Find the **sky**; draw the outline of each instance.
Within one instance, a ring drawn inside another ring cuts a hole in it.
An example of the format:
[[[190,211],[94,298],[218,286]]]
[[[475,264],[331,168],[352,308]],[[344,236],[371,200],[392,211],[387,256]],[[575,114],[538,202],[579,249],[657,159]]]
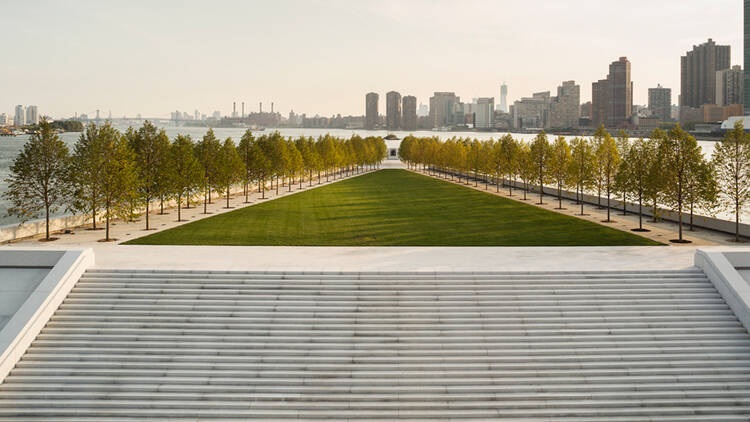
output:
[[[259,101],[267,112],[273,100],[276,111],[325,115],[364,115],[366,92],[379,92],[381,113],[385,112],[385,93],[394,90],[426,104],[434,91],[453,91],[463,99],[498,96],[503,81],[509,86],[509,103],[534,92],[553,91],[564,80],[574,80],[581,85],[581,102],[591,100],[591,83],[606,76],[609,63],[625,55],[631,60],[635,104],[647,104],[647,89],[659,84],[672,89],[673,104],[678,102],[681,54],[712,37],[717,43],[731,46],[732,64],[742,64],[742,1],[736,0],[493,0],[442,0],[167,1],[41,1],[4,3],[0,15],[0,33],[5,41],[0,69],[0,113],[12,113],[15,104],[38,105],[41,114],[58,118],[102,110],[102,115],[168,117],[173,110],[211,114],[215,109],[229,115],[233,101],[246,103],[246,112],[257,111]]]

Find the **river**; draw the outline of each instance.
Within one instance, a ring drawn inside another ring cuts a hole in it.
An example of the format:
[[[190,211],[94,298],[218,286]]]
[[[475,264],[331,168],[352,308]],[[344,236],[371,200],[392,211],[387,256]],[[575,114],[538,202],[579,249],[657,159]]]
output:
[[[453,137],[467,137],[482,140],[497,139],[505,134],[498,132],[449,132],[423,131],[409,132],[377,130],[372,131],[364,130],[300,128],[280,128],[278,129],[268,129],[264,132],[259,132],[255,135],[278,130],[282,136],[289,137],[309,136],[316,137],[321,135],[330,134],[337,137],[347,138],[353,135],[368,136],[380,136],[384,137],[390,133],[402,138],[412,133],[416,136],[437,137],[441,139],[447,139]],[[0,137],[0,192],[4,192],[8,189],[6,180],[13,160],[29,137],[28,135],[13,137]],[[205,133],[208,128],[198,127],[189,127],[168,125],[163,127],[171,140],[179,134],[188,134],[195,140],[199,140]],[[238,142],[245,130],[240,128],[215,128],[214,132],[219,139],[230,137]],[[7,211],[9,203],[4,199],[0,197],[0,226],[18,223],[18,218],[8,215]],[[59,135],[62,139],[71,149],[81,134],[70,132]],[[709,141],[698,141],[699,145],[703,148],[704,153],[708,155],[713,153],[715,142]],[[513,136],[518,139],[529,140],[533,138],[535,134],[520,134],[514,133]],[[115,125],[117,129],[124,131],[128,127]],[[58,211],[55,215],[63,215],[64,211]],[[565,138],[571,140],[571,136]],[[551,139],[555,136],[550,134]]]

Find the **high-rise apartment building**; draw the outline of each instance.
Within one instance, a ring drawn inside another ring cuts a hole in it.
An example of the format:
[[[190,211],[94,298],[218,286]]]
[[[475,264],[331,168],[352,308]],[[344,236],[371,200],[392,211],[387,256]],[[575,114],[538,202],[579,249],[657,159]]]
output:
[[[492,129],[494,125],[494,97],[487,98],[478,98],[476,102],[476,110],[474,110],[474,127],[478,129]]]
[[[460,98],[456,96],[454,92],[434,92],[434,96],[430,97],[429,112],[430,120],[434,128],[446,127],[455,124],[454,119],[456,113],[456,109],[460,102]]]
[[[620,127],[629,123],[632,113],[632,101],[633,83],[631,79],[631,64],[626,57],[621,57],[616,61],[611,63],[609,67],[609,73],[605,79],[592,83],[592,124],[597,127],[603,124],[608,127]]]
[[[26,124],[29,125],[35,125],[39,123],[38,109],[36,105],[31,105],[26,108]]]
[[[14,125],[17,126],[22,126],[26,124],[26,112],[24,106],[20,105],[15,106],[14,121]]]
[[[744,75],[740,66],[734,66],[729,69],[721,70],[717,71],[716,76],[716,105],[721,106],[728,106],[734,104],[743,104],[743,83]]]
[[[648,93],[648,109],[651,115],[658,118],[662,122],[671,121],[671,88],[665,88],[658,84],[656,88],[649,88]]]
[[[544,92],[535,93],[530,97],[525,97],[515,101],[511,109],[511,117],[513,127],[519,129],[548,129],[550,126],[549,112],[551,99],[549,90]]]
[[[694,47],[681,58],[681,88],[679,102],[680,107],[699,107],[705,104],[716,104],[716,79],[717,71],[728,69],[730,65],[730,45],[717,45],[710,37],[707,42]]]
[[[379,95],[375,92],[371,92],[366,95],[366,108],[365,129],[374,129],[378,125],[378,121],[379,117],[378,110]]]
[[[401,110],[402,102],[400,93],[395,91],[391,91],[386,94],[386,128],[389,130],[398,130],[401,126],[401,116],[402,112]]]
[[[508,112],[507,97],[508,92],[508,88],[506,84],[504,82],[501,86],[500,92],[500,96],[498,106],[498,111],[507,112]]]
[[[0,126],[6,126],[10,124],[9,119],[10,121],[9,116],[8,116],[4,113],[0,113]]]
[[[557,96],[551,98],[549,115],[551,128],[566,129],[577,128],[580,116],[580,86],[573,81],[564,81],[557,91]]]
[[[416,130],[417,126],[417,100],[415,96],[405,96],[402,100],[402,110],[401,127],[403,130],[412,131]]]

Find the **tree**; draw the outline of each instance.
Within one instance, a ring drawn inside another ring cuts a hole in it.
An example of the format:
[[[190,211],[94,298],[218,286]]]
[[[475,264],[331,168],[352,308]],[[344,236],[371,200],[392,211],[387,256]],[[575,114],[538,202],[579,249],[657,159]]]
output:
[[[654,142],[640,138],[633,142],[620,164],[617,175],[622,190],[635,195],[638,200],[639,212],[639,227],[632,231],[646,232],[650,230],[643,228],[642,221],[643,214],[642,209],[643,200],[648,190],[649,184],[649,172],[651,168],[655,153]]]
[[[603,162],[600,159],[599,153],[602,147],[602,145],[608,137],[612,136],[605,130],[604,125],[601,125],[592,138],[592,145],[594,153],[594,176],[597,188],[597,204],[599,209],[603,209],[601,202],[603,186],[605,177],[604,176]]]
[[[603,186],[606,191],[607,197],[607,219],[602,222],[612,222],[610,216],[611,208],[610,204],[612,191],[614,183],[614,177],[619,164],[620,158],[615,140],[609,133],[605,133],[603,138],[595,152],[601,182],[600,186]]]
[[[43,213],[45,220],[45,241],[55,240],[50,237],[50,229],[49,225],[50,215],[67,202],[71,192],[70,185],[67,178],[70,162],[69,150],[62,140],[55,134],[49,122],[44,118],[40,123],[39,133],[34,134],[24,145],[21,151],[10,166],[10,174],[5,180],[8,184],[8,189],[2,196],[11,203],[7,213],[18,217],[23,221],[38,217]]]
[[[661,200],[664,194],[665,181],[664,172],[664,150],[663,145],[667,139],[667,133],[660,129],[655,129],[651,134],[648,141],[651,156],[646,181],[646,186],[644,196],[651,203],[652,213],[652,222],[659,222],[659,210],[657,205]]]
[[[694,212],[697,210],[712,214],[718,202],[718,186],[715,174],[715,169],[713,163],[701,156],[696,164],[696,168],[690,173],[687,180],[686,195],[686,201],[689,208],[690,215],[689,224],[689,231],[694,231],[694,223],[693,225]]]
[[[518,167],[519,143],[510,134],[506,134],[497,142],[496,159],[496,164],[498,167],[498,171],[508,178],[509,196],[513,196],[513,187],[514,177],[517,173]]]
[[[212,129],[209,129],[203,137],[202,141],[198,142],[195,147],[196,156],[200,163],[204,173],[202,186],[204,191],[204,214],[207,214],[207,204],[211,203],[211,190],[216,186],[215,181],[218,170],[218,162],[217,160],[221,146]]]
[[[732,130],[727,132],[722,142],[717,145],[714,152],[713,159],[719,191],[719,200],[722,205],[733,210],[735,218],[735,242],[740,242],[739,231],[740,214],[750,201],[750,137],[744,130],[742,121],[738,121]]]
[[[530,150],[532,155],[536,170],[536,177],[539,183],[539,205],[543,204],[544,182],[549,179],[548,170],[550,158],[550,146],[545,132],[542,130],[535,138],[530,146]]]
[[[695,138],[682,129],[678,124],[668,132],[667,140],[662,144],[664,154],[665,200],[678,214],[678,239],[670,240],[674,243],[690,243],[683,238],[683,227],[682,220],[683,208],[687,198],[689,180],[698,169],[702,158],[702,154]]]
[[[305,163],[301,153],[296,147],[296,143],[290,140],[287,144],[287,148],[289,156],[289,166],[288,171],[291,181],[288,187],[288,191],[291,192],[292,184],[294,184],[295,178],[299,175],[301,186],[302,175],[304,168]]]
[[[576,137],[572,140],[571,163],[570,170],[572,179],[576,186],[579,203],[581,207],[580,215],[584,216],[584,203],[583,196],[586,188],[590,186],[594,181],[594,173],[595,169],[594,162],[594,154],[592,144],[585,138]]]
[[[616,142],[618,153],[621,158],[619,167],[628,155],[631,147],[630,141],[625,131],[621,129],[618,134]],[[623,205],[622,215],[627,215],[627,195],[629,192],[625,184],[622,177],[618,177],[620,171],[617,171],[615,175],[614,186],[615,190],[621,193]]]
[[[530,148],[529,144],[525,142],[519,143],[518,158],[519,174],[524,184],[524,195],[523,200],[527,200],[527,193],[529,190],[529,185],[536,175],[537,173],[537,169],[536,162]]]
[[[225,193],[226,197],[226,209],[230,208],[231,186],[241,181],[243,177],[245,170],[242,160],[236,150],[234,142],[231,138],[227,138],[219,151],[218,158],[218,164],[215,180],[216,186],[220,187]]]
[[[110,123],[106,123],[99,131],[97,141],[101,155],[102,165],[102,173],[99,181],[105,214],[105,241],[110,241],[110,223],[113,218],[122,217],[127,217],[130,211],[129,205],[132,199],[136,195],[135,191],[137,184],[137,172],[134,161],[134,154],[126,140]]]
[[[159,130],[147,120],[137,131],[128,131],[126,136],[129,146],[134,151],[137,176],[137,199],[145,205],[145,229],[149,231],[149,207],[152,201],[158,196],[162,196],[166,189],[165,182],[166,178],[165,169],[169,147],[169,139],[164,130]],[[162,213],[163,211],[163,200],[162,202]]]
[[[258,182],[258,188],[262,195],[261,199],[265,199],[266,181],[272,176],[272,162],[268,157],[271,152],[272,146],[269,137],[263,134],[258,140],[254,146],[252,153],[252,158],[253,166]]]
[[[558,136],[555,140],[551,147],[549,163],[549,172],[557,184],[558,196],[558,209],[563,209],[562,204],[562,189],[569,179],[569,168],[571,160],[571,151],[569,146],[564,137],[565,136]]]
[[[100,150],[99,135],[101,128],[92,122],[80,136],[74,147],[74,151],[71,160],[71,169],[69,179],[73,189],[73,197],[69,209],[74,212],[91,212],[92,220],[92,230],[96,230],[97,216],[102,204],[102,194],[99,181],[103,178],[103,170],[102,154]]]
[[[174,142],[170,147],[168,158],[168,169],[170,190],[177,203],[178,216],[177,221],[181,222],[181,207],[182,199],[190,195],[194,189],[202,185],[204,177],[204,173],[199,161],[195,156],[193,143],[189,135],[178,135]]]
[[[245,169],[242,180],[245,198],[245,203],[249,203],[249,196],[250,184],[254,181],[253,156],[253,151],[255,140],[249,128],[243,135],[238,146],[237,151],[243,164]]]
[[[484,157],[482,149],[482,144],[476,139],[468,144],[468,153],[467,155],[469,167],[474,174],[475,186],[478,186],[479,173],[483,167],[483,163]]]

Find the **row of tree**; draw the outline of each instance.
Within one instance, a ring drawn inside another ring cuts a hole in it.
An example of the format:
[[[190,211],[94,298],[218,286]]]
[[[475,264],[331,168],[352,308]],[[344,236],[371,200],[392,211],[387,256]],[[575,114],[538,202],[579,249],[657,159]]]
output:
[[[342,139],[327,135],[314,139],[310,137],[284,138],[277,131],[256,138],[248,129],[237,145],[230,137],[221,142],[211,129],[196,143],[187,135],[179,135],[173,140],[148,121],[139,129],[130,128],[123,134],[108,124],[87,126],[71,151],[55,133],[49,122],[42,121],[39,132],[26,143],[11,165],[7,191],[2,195],[12,203],[8,213],[18,217],[23,221],[44,216],[46,224],[46,240],[50,239],[49,216],[61,208],[74,213],[90,213],[94,230],[99,216],[103,213],[105,224],[105,240],[110,240],[110,221],[115,218],[132,219],[143,211],[146,231],[150,229],[149,212],[152,204],[158,203],[163,214],[165,201],[175,200],[179,222],[183,203],[187,208],[195,197],[203,196],[204,213],[214,191],[225,195],[228,207],[232,187],[241,183],[247,203],[252,185],[256,184],[264,199],[267,188],[279,190],[279,185],[288,185],[289,191],[298,180],[301,189],[305,177],[311,186],[315,177],[320,184],[323,174],[327,180],[377,166],[387,156],[384,139],[376,137]]]
[[[739,122],[716,147],[712,158],[706,158],[695,138],[678,126],[666,132],[657,128],[648,139],[630,140],[623,130],[615,138],[602,127],[590,138],[577,137],[568,142],[560,135],[551,142],[543,131],[529,142],[516,140],[509,133],[498,140],[449,139],[406,137],[398,150],[402,161],[446,177],[464,177],[467,184],[472,175],[475,183],[494,178],[497,186],[507,185],[512,196],[514,183],[522,182],[524,194],[535,185],[539,193],[539,204],[543,199],[543,185],[554,185],[557,190],[558,207],[562,209],[562,190],[574,189],[583,214],[583,194],[596,194],[599,207],[607,210],[607,222],[611,221],[610,202],[613,194],[623,200],[623,214],[628,200],[637,201],[639,208],[639,226],[635,231],[647,231],[642,227],[643,203],[650,204],[654,218],[658,219],[658,205],[666,205],[678,214],[678,237],[674,242],[683,242],[683,214],[689,211],[691,231],[695,211],[713,215],[722,210],[731,210],[735,216],[735,240],[739,241],[739,218],[750,200],[750,138]],[[606,197],[606,206],[601,203]]]

